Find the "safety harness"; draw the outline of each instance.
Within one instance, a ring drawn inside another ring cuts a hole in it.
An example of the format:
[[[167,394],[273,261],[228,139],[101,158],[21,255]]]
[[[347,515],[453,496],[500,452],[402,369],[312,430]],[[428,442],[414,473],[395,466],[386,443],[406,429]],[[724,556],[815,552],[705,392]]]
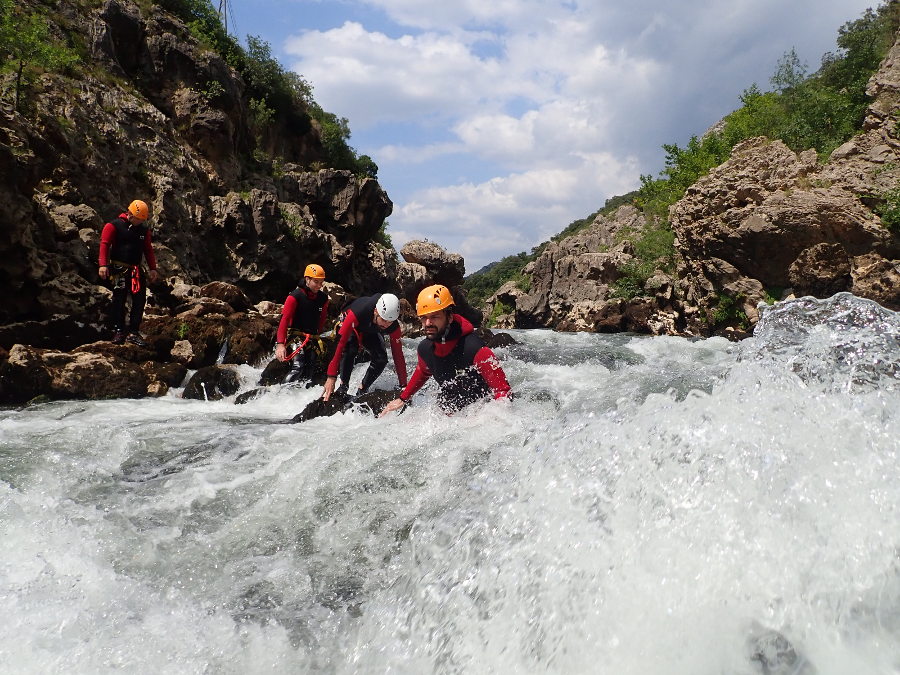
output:
[[[136,295],[141,289],[141,273],[139,265],[134,265],[120,261],[111,260],[109,266],[109,278],[112,285],[116,286],[121,278],[127,274],[130,275],[131,285],[131,293]]]

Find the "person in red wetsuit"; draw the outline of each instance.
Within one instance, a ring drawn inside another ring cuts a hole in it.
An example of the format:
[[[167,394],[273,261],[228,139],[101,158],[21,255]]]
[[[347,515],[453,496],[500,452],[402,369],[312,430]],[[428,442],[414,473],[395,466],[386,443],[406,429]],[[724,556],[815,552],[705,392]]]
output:
[[[281,361],[285,361],[292,357],[292,366],[284,382],[309,381],[313,378],[320,355],[319,350],[321,343],[317,338],[323,331],[327,318],[329,300],[322,288],[325,282],[325,273],[323,268],[316,264],[308,264],[305,269],[303,278],[296,289],[286,297],[276,337],[276,358]],[[296,338],[298,342],[292,355],[287,356],[287,344],[291,338]]]
[[[127,340],[139,346],[148,346],[139,333],[146,300],[146,280],[141,264],[144,257],[149,268],[149,281],[154,284],[158,279],[157,265],[152,245],[152,230],[145,224],[149,217],[149,207],[144,201],[136,200],[131,202],[127,210],[105,225],[102,231],[99,256],[99,277],[112,285],[112,300],[109,317],[113,334],[112,341],[116,344],[121,344]],[[131,312],[126,326],[126,300],[131,296]]]
[[[385,293],[356,299],[346,308],[339,332],[339,340],[333,357],[328,367],[323,397],[327,402],[334,392],[338,373],[340,371],[341,385],[337,392],[346,393],[357,353],[362,346],[369,352],[372,360],[355,395],[360,395],[366,392],[382,372],[387,364],[387,357],[383,336],[388,334],[400,388],[407,387],[407,371],[400,341],[401,331],[399,323],[400,305],[397,295]]]
[[[444,285],[433,285],[420,292],[417,301],[417,309],[426,337],[417,347],[418,362],[409,383],[397,398],[387,404],[380,416],[402,409],[416,392],[433,376],[439,384],[438,405],[447,413],[455,412],[474,402],[491,396],[495,399],[511,398],[512,392],[506,376],[494,354],[474,332],[474,327],[467,319],[453,312],[454,301],[450,292]]]

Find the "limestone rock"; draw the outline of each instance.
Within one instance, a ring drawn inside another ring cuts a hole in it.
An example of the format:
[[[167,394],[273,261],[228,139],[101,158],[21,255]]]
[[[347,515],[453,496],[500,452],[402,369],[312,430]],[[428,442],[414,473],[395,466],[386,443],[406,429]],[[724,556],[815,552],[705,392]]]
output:
[[[406,243],[400,250],[400,255],[407,263],[418,264],[425,268],[428,273],[428,284],[441,284],[450,288],[461,285],[465,274],[465,267],[463,258],[459,254],[449,253],[440,246],[432,242],[417,240],[413,240]]]
[[[90,352],[71,353],[39,349],[23,345],[14,345],[6,362],[0,365],[0,401],[9,404],[20,404],[40,395],[45,395],[52,399],[89,399],[142,397],[148,395],[148,379],[140,367],[115,355]]]

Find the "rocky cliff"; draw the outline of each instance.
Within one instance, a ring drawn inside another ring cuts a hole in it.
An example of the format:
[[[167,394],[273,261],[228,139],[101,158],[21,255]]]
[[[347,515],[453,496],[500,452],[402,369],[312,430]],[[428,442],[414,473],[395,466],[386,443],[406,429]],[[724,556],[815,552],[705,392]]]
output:
[[[611,290],[633,257],[633,245],[626,232],[640,228],[643,216],[627,205],[609,216],[598,216],[589,229],[549,246],[524,271],[531,280],[528,290],[508,283],[489,300],[490,309],[499,305],[513,310],[498,317],[498,326],[553,327],[563,330],[614,331],[625,330],[657,334],[665,333],[746,335],[758,319],[757,304],[794,294],[826,297],[844,290],[900,310],[900,232],[888,228],[879,215],[888,194],[896,193],[900,178],[900,44],[896,42],[867,87],[872,100],[862,132],[834,151],[825,163],[818,162],[815,149],[796,154],[779,141],[752,138],[734,147],[731,158],[688,189],[684,197],[670,208],[669,221],[676,236],[677,267],[670,275],[658,270],[645,285],[652,295],[625,300],[613,297]]]
[[[403,292],[409,300],[427,283],[459,283],[462,259],[441,262],[442,250],[425,257],[441,269],[398,261],[395,250],[379,243],[379,231],[393,207],[376,179],[328,168],[319,128],[299,101],[261,128],[252,124],[252,105],[244,80],[219,54],[203,45],[179,19],[154,4],[107,0],[102,3],[58,2],[50,19],[50,34],[66,38],[82,53],[78,67],[65,73],[44,73],[17,110],[7,95],[0,102],[0,308],[0,402],[21,402],[42,393],[54,398],[158,395],[184,377],[185,370],[215,363],[256,363],[270,354],[281,305],[309,261],[325,266],[335,311],[350,296],[381,291]],[[161,282],[151,287],[144,327],[150,350],[109,344],[104,318],[111,294],[96,274],[102,224],[117,216],[133,198],[148,201]]]

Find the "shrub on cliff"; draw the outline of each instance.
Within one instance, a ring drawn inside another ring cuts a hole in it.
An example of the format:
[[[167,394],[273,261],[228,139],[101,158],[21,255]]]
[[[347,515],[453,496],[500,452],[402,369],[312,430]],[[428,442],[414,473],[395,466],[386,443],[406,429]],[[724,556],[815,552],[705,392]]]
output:
[[[14,6],[12,0],[0,0],[0,72],[11,72],[13,76],[14,109],[19,110],[23,92],[32,79],[45,70],[60,71],[65,69],[78,61],[77,55],[60,39],[53,35],[46,17],[23,6]]]
[[[209,48],[218,53],[239,73],[247,86],[247,94],[251,109],[251,119],[257,138],[261,139],[276,117],[288,120],[293,129],[309,127],[311,118],[318,123],[323,147],[328,158],[327,165],[333,168],[350,170],[362,176],[377,177],[378,166],[366,155],[359,156],[348,143],[351,134],[348,121],[324,110],[314,100],[312,86],[301,75],[285,69],[271,54],[270,45],[259,37],[248,36],[246,49],[230,36],[210,0],[160,0],[159,5],[182,19],[196,38]]]
[[[889,0],[874,10],[868,8],[860,19],[848,22],[840,28],[837,40],[838,51],[825,54],[819,71],[809,77],[793,49],[786,53],[779,62],[771,80],[773,91],[762,92],[755,83],[741,95],[742,106],[725,118],[721,128],[702,137],[692,137],[684,149],[675,144],[662,146],[666,152],[665,167],[658,177],[642,176],[638,202],[648,213],[665,218],[669,206],[682,197],[686,189],[712,168],[727,160],[734,145],[750,137],[763,135],[782,140],[796,152],[813,147],[824,157],[860,130],[868,102],[865,92],[866,84],[891,46],[900,25],[900,2]]]

